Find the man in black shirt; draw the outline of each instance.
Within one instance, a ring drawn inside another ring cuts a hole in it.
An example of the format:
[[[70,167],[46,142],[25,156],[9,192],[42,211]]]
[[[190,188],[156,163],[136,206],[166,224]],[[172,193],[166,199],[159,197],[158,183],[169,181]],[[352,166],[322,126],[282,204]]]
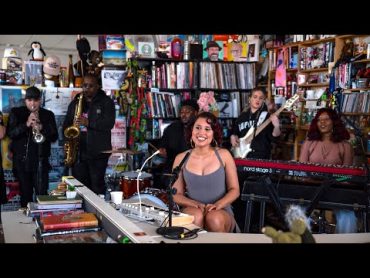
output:
[[[199,110],[199,106],[195,100],[189,99],[191,100],[186,100],[181,103],[180,120],[174,122],[165,129],[160,144],[160,154],[167,158],[164,168],[164,173],[171,173],[174,160],[175,160],[176,155],[190,148],[190,142],[185,141],[185,135],[184,131],[186,128],[187,124],[194,120]]]
[[[27,88],[25,98],[25,106],[17,107],[12,108],[9,115],[9,119],[7,129],[7,134],[12,141],[11,146],[13,153],[13,171],[16,177],[19,181],[21,201],[21,207],[25,208],[28,202],[33,202],[33,192],[36,195],[46,195],[49,184],[48,172],[51,168],[49,162],[51,143],[57,141],[58,135],[54,112],[41,108],[41,93],[38,87],[32,87]],[[44,137],[44,140],[37,140],[37,134]]]
[[[78,119],[75,119],[75,111],[79,101],[79,97],[75,97],[69,105],[66,117],[63,126],[63,130],[72,125],[79,126],[80,132],[77,157],[76,161],[72,167],[72,175],[95,193],[102,194],[105,192],[105,182],[104,178],[107,165],[110,154],[101,152],[112,149],[111,140],[111,131],[115,122],[115,109],[113,100],[102,91],[98,82],[98,77],[90,74],[84,75],[83,90],[82,113]]]

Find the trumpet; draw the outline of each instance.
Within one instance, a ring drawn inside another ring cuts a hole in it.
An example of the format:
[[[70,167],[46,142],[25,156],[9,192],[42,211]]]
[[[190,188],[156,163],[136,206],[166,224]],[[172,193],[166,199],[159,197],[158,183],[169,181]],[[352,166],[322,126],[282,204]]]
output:
[[[33,141],[38,144],[42,143],[45,141],[45,137],[40,131],[40,122],[38,110],[37,111],[33,105],[32,110],[36,118],[35,125],[33,125],[32,130],[33,137]]]

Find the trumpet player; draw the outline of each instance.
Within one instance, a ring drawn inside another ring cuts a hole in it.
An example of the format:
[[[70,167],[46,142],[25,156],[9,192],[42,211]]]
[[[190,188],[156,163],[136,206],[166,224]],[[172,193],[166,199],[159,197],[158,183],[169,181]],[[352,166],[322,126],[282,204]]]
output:
[[[33,192],[36,195],[43,195],[47,194],[48,186],[48,173],[51,167],[49,163],[50,150],[51,142],[55,142],[58,137],[56,122],[54,113],[41,107],[41,91],[37,88],[33,86],[26,89],[25,106],[12,108],[9,116],[9,120],[7,128],[7,133],[11,140],[11,149],[13,153],[13,172],[15,176],[19,181],[20,186],[21,206],[23,208],[27,207],[27,203],[33,201]]]
[[[74,137],[77,133],[78,143],[77,149],[74,142],[69,149],[69,151],[64,155],[76,157],[73,161],[72,166],[72,175],[90,189],[97,194],[103,194],[105,191],[105,184],[104,177],[110,154],[101,152],[112,149],[111,140],[111,130],[114,126],[115,120],[115,108],[113,100],[101,90],[96,76],[88,74],[83,79],[82,103],[80,105],[80,93],[75,97],[69,105],[63,127],[65,137],[65,141],[68,141],[68,137]]]

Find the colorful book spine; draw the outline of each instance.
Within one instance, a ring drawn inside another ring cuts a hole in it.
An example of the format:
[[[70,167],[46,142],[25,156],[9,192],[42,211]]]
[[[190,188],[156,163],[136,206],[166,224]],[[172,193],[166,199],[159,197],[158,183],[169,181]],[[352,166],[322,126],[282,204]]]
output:
[[[94,227],[98,226],[98,221],[96,217],[93,213],[82,213],[82,214],[60,215],[54,215],[41,219],[41,222],[45,231],[51,230],[66,229],[70,228],[89,227]]]

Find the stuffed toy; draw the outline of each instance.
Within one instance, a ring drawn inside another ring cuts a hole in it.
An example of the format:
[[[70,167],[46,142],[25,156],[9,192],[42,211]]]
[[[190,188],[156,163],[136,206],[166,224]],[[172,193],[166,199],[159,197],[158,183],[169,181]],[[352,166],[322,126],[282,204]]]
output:
[[[41,43],[36,41],[35,41],[31,43],[31,49],[28,53],[28,55],[31,55],[33,61],[34,60],[38,61],[42,61],[44,60],[44,56],[46,56],[46,54],[42,47]]]
[[[274,243],[315,243],[315,240],[310,230],[309,221],[301,207],[295,205],[291,205],[287,210],[285,215],[285,219],[288,224],[289,228],[289,232],[278,231],[272,227],[267,226],[262,229],[262,231],[266,236],[271,237]]]

